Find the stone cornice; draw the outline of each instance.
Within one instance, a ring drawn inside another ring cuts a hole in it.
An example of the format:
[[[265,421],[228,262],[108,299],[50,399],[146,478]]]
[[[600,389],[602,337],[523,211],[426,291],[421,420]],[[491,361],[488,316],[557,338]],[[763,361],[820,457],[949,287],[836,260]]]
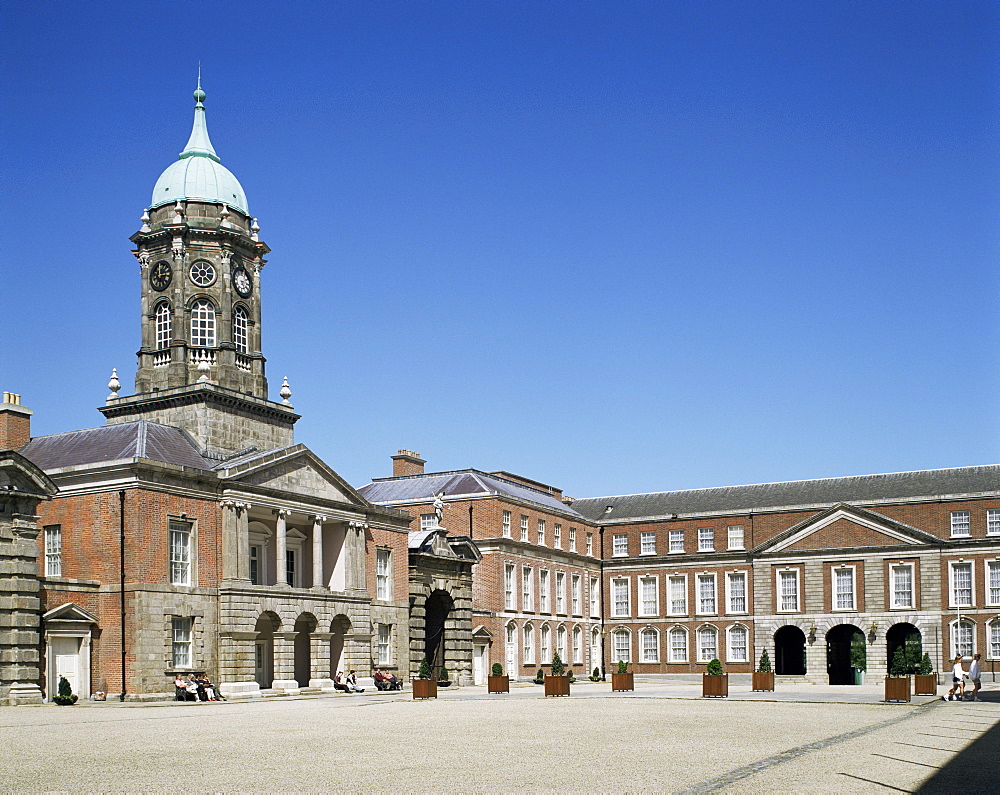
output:
[[[292,425],[301,417],[289,407],[261,398],[251,396],[211,383],[196,383],[170,389],[118,398],[99,408],[107,419],[132,416],[138,417],[151,411],[201,403],[237,408],[269,419]]]

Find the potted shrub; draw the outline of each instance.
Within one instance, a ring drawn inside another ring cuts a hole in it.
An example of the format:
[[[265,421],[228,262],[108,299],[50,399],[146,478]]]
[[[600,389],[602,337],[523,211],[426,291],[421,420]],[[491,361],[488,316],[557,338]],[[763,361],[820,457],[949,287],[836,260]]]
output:
[[[914,676],[914,687],[913,691],[915,695],[937,695],[937,676],[933,672],[933,666],[929,656],[925,652],[917,668],[917,672]]]
[[[543,684],[545,677],[543,669],[538,669],[535,677],[532,681],[536,684]]]
[[[761,654],[757,668],[752,674],[752,691],[774,691],[774,674],[766,647]]]
[[[488,678],[488,693],[509,693],[509,677],[503,674],[503,666],[499,663],[494,663],[491,668],[491,674]]]
[[[71,685],[64,676],[60,676],[58,687],[58,693],[52,700],[58,705],[72,705],[77,702],[78,696],[72,693]]]
[[[592,673],[589,677],[590,680],[594,682],[599,682],[602,678],[600,674],[600,668],[595,666]]]
[[[612,674],[612,691],[634,691],[634,680],[633,673],[627,671],[629,665],[625,661],[619,660],[617,664],[618,668],[617,672]]]
[[[703,697],[728,697],[728,674],[725,673],[720,660],[715,658],[708,663],[706,671],[703,675]]]
[[[429,662],[425,656],[420,665],[417,679],[413,681],[413,699],[428,699],[437,697],[437,682],[433,680]]]
[[[544,692],[545,696],[568,696],[570,693],[570,686],[569,677],[565,675],[565,666],[558,652],[555,652],[551,664],[551,675],[544,677]]]
[[[904,646],[900,646],[896,650],[891,661],[889,674],[885,679],[885,701],[904,702],[909,702],[911,698],[910,683]]]
[[[574,683],[576,680],[575,672],[571,667],[568,672],[568,676],[570,684]]]
[[[855,685],[864,685],[864,674],[867,664],[866,660],[867,656],[864,636],[859,632],[851,639],[850,654],[850,662],[853,670],[854,682]]]
[[[451,683],[449,675],[446,666],[440,666],[439,673],[437,683],[438,687],[448,687]]]

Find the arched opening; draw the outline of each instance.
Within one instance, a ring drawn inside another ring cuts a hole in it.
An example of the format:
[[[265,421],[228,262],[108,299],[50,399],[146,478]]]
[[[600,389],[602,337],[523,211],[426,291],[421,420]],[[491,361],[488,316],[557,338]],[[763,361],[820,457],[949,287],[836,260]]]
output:
[[[431,667],[432,672],[437,673],[441,666],[445,664],[445,634],[446,622],[454,604],[451,595],[441,590],[435,590],[427,598],[425,605],[425,656]]]
[[[830,685],[849,685],[859,683],[856,677],[856,672],[867,668],[867,651],[864,633],[857,627],[850,624],[841,624],[830,629],[826,634],[827,650],[827,667]]]
[[[351,631],[351,622],[346,615],[341,614],[334,617],[330,627],[331,636],[330,641],[330,665],[329,678],[334,678],[337,672],[344,669],[345,636]]]
[[[280,629],[281,623],[279,617],[271,612],[264,612],[258,619],[255,626],[255,680],[260,688],[266,689],[271,687],[274,676],[273,656],[274,646],[274,632]]]
[[[297,618],[294,627],[295,636],[294,641],[294,678],[300,687],[308,687],[311,676],[311,634],[316,630],[317,620],[312,614],[304,613]]]
[[[806,639],[802,630],[795,626],[787,625],[778,629],[774,636],[775,662],[774,660],[775,675],[801,676],[806,674]]]
[[[892,669],[893,660],[898,650],[902,649],[900,664],[907,674],[915,672],[923,654],[921,633],[915,626],[909,623],[900,623],[892,626],[886,631],[887,673]]]

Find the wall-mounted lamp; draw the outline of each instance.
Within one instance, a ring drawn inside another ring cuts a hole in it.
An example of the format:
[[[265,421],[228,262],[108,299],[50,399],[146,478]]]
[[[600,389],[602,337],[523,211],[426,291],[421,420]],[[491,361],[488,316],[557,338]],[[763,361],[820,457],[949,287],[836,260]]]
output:
[[[816,640],[816,635],[818,628],[814,621],[809,628],[808,635],[808,639],[811,644]]]

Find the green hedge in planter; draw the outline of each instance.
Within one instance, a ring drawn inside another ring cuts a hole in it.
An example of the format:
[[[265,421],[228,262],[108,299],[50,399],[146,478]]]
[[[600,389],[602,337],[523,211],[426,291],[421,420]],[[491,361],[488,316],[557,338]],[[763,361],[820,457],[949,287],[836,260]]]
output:
[[[710,675],[720,675],[724,673],[724,670],[720,660],[718,658],[714,658],[707,664],[706,673]]]
[[[767,649],[766,648],[762,651],[756,672],[764,673],[768,673],[772,672],[772,668]]]
[[[494,663],[491,667],[491,675],[495,677],[503,676],[503,666],[499,663]]]
[[[53,700],[57,705],[72,705],[77,702],[78,696],[72,693],[72,689],[70,684],[64,676],[60,676],[58,687],[58,693]]]

